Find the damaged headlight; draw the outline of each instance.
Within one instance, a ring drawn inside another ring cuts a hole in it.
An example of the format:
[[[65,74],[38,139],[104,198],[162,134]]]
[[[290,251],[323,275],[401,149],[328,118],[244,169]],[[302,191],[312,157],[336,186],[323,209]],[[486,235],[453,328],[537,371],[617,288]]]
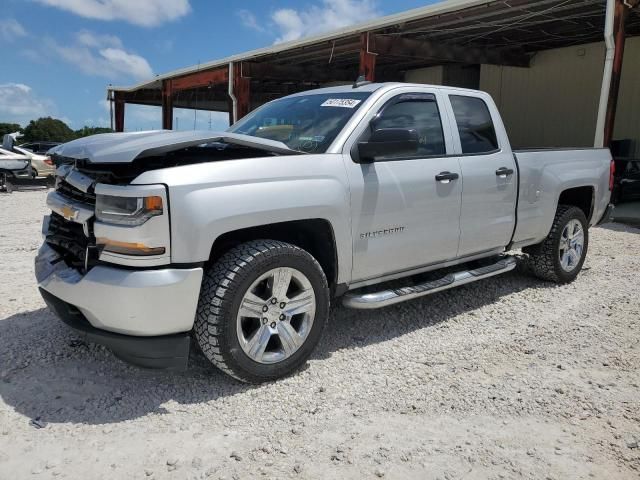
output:
[[[161,196],[131,197],[123,197],[97,194],[96,197],[96,204],[95,211],[96,219],[101,222],[126,226],[139,226],[143,224],[153,217],[163,214],[163,202]]]

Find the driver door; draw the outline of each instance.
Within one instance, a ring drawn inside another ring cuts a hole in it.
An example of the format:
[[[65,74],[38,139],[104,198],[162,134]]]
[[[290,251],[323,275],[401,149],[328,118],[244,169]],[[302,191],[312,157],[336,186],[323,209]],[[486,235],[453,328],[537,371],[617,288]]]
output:
[[[422,91],[410,90],[399,93],[396,89],[382,98],[356,132],[355,142],[349,147],[352,155],[344,157],[350,181],[353,247],[353,282],[372,280],[383,276],[396,274],[456,258],[460,233],[460,215],[462,188],[462,179],[458,156],[446,156],[454,150],[448,121],[443,121],[443,100],[437,92],[426,89]],[[358,142],[367,141],[373,130],[382,128],[400,128],[417,130],[419,141],[416,153],[399,152],[370,163],[358,163]]]

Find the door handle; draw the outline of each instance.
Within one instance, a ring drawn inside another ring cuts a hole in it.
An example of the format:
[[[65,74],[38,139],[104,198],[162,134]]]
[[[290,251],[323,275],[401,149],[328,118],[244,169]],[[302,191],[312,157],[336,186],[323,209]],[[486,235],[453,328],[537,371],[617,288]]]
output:
[[[514,170],[506,167],[502,167],[498,169],[497,169],[495,173],[497,177],[498,176],[502,178],[506,178],[508,175],[512,175],[514,172]]]
[[[446,184],[451,182],[449,181],[455,180],[459,178],[459,174],[457,173],[453,173],[446,171],[440,173],[435,176],[435,180],[441,183],[445,183]]]

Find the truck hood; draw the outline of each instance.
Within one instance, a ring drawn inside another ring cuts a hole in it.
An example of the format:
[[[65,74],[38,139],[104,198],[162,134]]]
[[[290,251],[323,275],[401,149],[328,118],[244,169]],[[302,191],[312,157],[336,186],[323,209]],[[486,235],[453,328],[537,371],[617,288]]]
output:
[[[282,155],[293,155],[303,153],[291,149],[281,142],[240,134],[225,132],[197,131],[178,131],[161,130],[127,133],[115,133],[99,134],[71,141],[53,148],[49,153],[55,155],[80,160],[87,160],[92,163],[106,164],[111,163],[129,163],[141,158],[160,155],[190,147],[208,143],[221,142],[258,149]]]

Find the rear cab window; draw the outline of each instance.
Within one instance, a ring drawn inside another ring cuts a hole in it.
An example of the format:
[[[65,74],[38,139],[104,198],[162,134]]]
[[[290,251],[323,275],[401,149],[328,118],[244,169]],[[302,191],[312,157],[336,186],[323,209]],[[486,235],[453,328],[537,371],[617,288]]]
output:
[[[499,151],[499,147],[492,117],[486,103],[482,98],[460,95],[449,95],[456,122],[463,154],[487,154]]]

